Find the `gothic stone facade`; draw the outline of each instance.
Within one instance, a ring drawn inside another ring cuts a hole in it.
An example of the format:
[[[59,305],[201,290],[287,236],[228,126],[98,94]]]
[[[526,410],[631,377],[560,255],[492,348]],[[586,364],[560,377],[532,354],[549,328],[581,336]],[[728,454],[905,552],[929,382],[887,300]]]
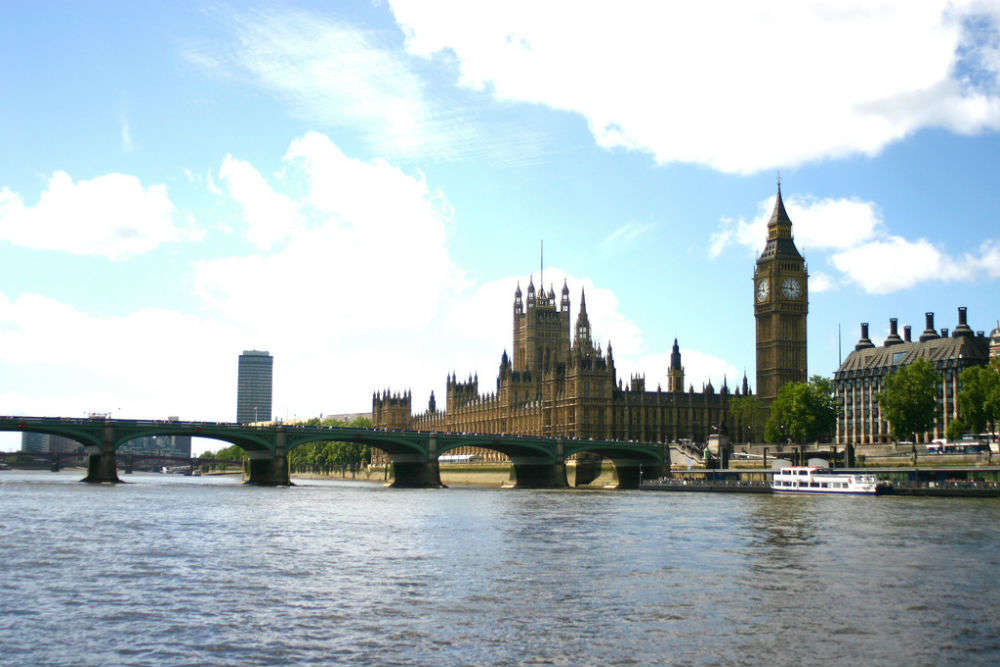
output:
[[[552,436],[664,442],[688,439],[702,443],[713,428],[727,424],[730,392],[725,383],[718,393],[710,383],[700,392],[683,388],[684,376],[679,347],[675,340],[667,376],[667,389],[646,390],[644,377],[632,377],[626,385],[617,376],[611,343],[605,352],[593,343],[584,292],[582,293],[573,342],[570,337],[570,299],[568,286],[564,285],[558,306],[554,289],[537,291],[530,281],[524,301],[520,287],[515,291],[513,309],[513,358],[504,351],[500,362],[495,391],[481,394],[477,375],[463,381],[450,374],[447,380],[446,410],[438,411],[433,393],[427,411],[412,417],[410,393],[373,395],[373,426],[406,430],[510,434],[539,434]],[[741,425],[732,424],[732,432],[741,433]],[[743,391],[749,392],[745,377]]]
[[[961,388],[959,376],[964,367],[986,364],[991,357],[1000,356],[1000,321],[988,337],[981,331],[974,333],[967,323],[966,307],[958,307],[958,326],[950,333],[945,327],[938,333],[934,327],[934,313],[926,313],[926,328],[917,341],[911,340],[911,326],[905,326],[903,338],[898,334],[896,317],[890,319],[890,333],[881,346],[876,347],[869,338],[867,322],[861,324],[861,337],[854,350],[844,361],[834,375],[835,390],[841,409],[837,424],[836,439],[838,443],[878,444],[892,441],[891,427],[881,414],[876,396],[883,389],[885,376],[919,358],[926,358],[939,374],[941,379],[938,389],[938,412],[934,429],[918,436],[918,441],[929,442],[933,439],[943,437],[951,420],[957,416],[957,396]]]
[[[553,288],[537,290],[530,279],[526,296],[518,284],[513,301],[513,358],[503,352],[494,391],[481,394],[477,375],[461,381],[454,374],[448,375],[445,411],[439,411],[432,393],[427,411],[413,416],[410,393],[384,392],[373,394],[372,417],[374,427],[404,430],[544,435],[565,437],[620,439],[653,442],[682,441],[704,442],[714,428],[725,428],[738,441],[748,430],[729,413],[731,397],[751,394],[746,377],[733,395],[725,382],[718,393],[710,383],[699,392],[684,387],[684,371],[676,339],[666,374],[666,389],[647,390],[645,377],[631,377],[626,385],[617,375],[611,343],[605,351],[593,342],[583,292],[574,332],[571,336],[569,287],[564,284],[558,302]],[[795,247],[780,188],[768,228],[768,241],[754,271],[754,296],[757,337],[757,386],[766,388],[765,402],[773,399],[782,383],[806,380],[807,273],[804,260]]]

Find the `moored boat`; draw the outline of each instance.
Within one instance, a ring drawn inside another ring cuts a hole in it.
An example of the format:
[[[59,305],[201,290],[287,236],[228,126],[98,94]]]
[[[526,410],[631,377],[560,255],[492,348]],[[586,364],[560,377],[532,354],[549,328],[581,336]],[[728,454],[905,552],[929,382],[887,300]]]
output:
[[[820,466],[792,466],[780,468],[772,477],[771,488],[774,493],[819,493],[875,495],[885,493],[892,489],[891,483],[878,479],[873,475],[850,473],[838,474]]]

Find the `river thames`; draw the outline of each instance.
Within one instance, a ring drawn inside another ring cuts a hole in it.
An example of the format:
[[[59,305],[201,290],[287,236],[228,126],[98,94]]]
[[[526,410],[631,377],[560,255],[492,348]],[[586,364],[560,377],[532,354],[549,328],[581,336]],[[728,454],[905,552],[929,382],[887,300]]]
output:
[[[233,478],[129,475],[125,486],[93,486],[76,483],[81,473],[0,471],[0,665],[100,665],[470,664],[548,663],[557,664],[783,664],[820,662],[871,664],[997,663],[1000,655],[1000,502],[993,499],[814,497],[643,492],[539,491],[481,489],[396,490],[365,483],[300,480],[292,489],[245,488]]]

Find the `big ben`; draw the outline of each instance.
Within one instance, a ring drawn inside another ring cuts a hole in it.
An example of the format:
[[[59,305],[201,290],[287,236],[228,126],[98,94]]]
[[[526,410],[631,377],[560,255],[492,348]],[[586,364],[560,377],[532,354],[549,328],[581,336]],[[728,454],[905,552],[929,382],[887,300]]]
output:
[[[791,229],[792,225],[784,206],[779,182],[774,208],[767,226],[768,234],[767,243],[756,263],[753,280],[756,327],[756,367],[758,396],[766,402],[773,401],[781,386],[789,382],[804,382],[807,378],[807,322],[808,304],[807,273],[804,259],[795,246]]]

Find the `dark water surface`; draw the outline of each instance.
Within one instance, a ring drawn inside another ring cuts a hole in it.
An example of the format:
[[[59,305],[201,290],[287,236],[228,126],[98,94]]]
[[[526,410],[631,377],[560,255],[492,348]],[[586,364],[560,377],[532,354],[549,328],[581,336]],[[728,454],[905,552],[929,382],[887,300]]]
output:
[[[869,664],[1000,663],[1000,501],[993,499],[814,497],[638,492],[543,492],[482,489],[396,490],[365,484],[307,481],[292,489],[244,488],[233,479],[130,475],[131,484],[114,487],[78,484],[79,473],[0,472],[0,665],[139,665],[430,664],[741,664],[844,663]]]

